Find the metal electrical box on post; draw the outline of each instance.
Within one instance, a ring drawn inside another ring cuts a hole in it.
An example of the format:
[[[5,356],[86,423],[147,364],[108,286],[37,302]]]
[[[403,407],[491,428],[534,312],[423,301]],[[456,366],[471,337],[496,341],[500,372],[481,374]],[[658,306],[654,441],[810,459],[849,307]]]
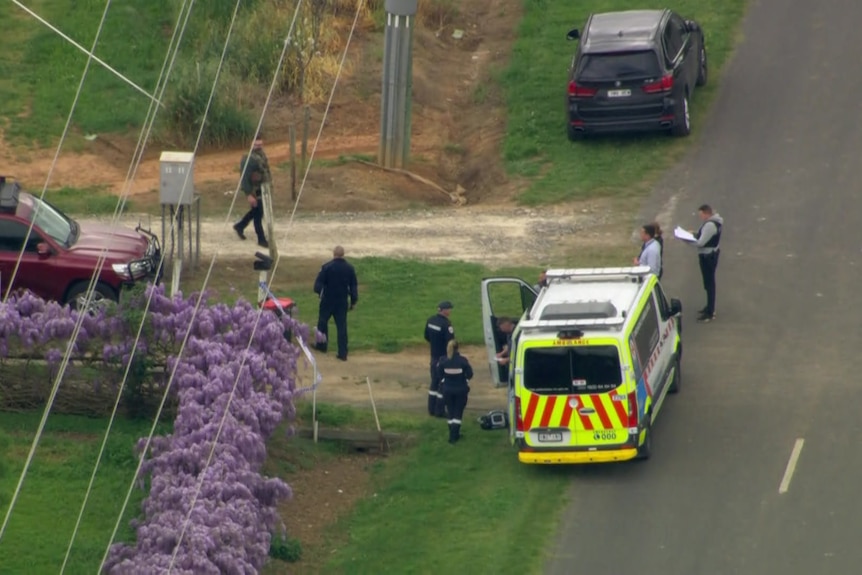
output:
[[[165,259],[174,259],[173,291],[175,292],[184,258],[184,229],[187,225],[188,252],[193,266],[198,264],[200,248],[200,195],[195,193],[194,180],[194,167],[195,155],[191,152],[163,151],[160,157],[160,187],[159,194],[161,207],[162,225],[161,243],[165,251]],[[167,242],[169,233],[171,243]],[[176,250],[177,259],[173,258]],[[166,224],[169,218],[170,224]]]
[[[160,157],[160,204],[191,205],[194,194],[194,153],[188,152],[176,152],[164,151]]]
[[[381,106],[381,134],[379,150],[379,163],[385,167],[392,168],[405,168],[409,158],[411,124],[412,76],[412,42],[415,17],[418,7],[418,0],[385,0],[386,23],[384,38],[384,53]]]

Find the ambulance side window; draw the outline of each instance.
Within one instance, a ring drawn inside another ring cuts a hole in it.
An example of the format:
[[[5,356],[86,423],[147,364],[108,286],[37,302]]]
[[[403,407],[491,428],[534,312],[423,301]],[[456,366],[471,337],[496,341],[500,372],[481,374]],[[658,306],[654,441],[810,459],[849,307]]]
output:
[[[659,327],[659,319],[654,297],[649,297],[641,315],[636,325],[634,332],[634,337],[638,355],[643,367],[647,364],[654,350],[658,344],[660,336]]]

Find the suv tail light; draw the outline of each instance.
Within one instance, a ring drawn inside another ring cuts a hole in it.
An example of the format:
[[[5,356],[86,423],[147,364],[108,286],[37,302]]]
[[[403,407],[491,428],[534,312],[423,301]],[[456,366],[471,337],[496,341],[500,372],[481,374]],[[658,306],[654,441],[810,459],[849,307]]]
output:
[[[586,87],[578,84],[574,81],[570,81],[568,88],[568,96],[576,98],[592,98],[597,94],[598,90],[597,88]]]
[[[673,74],[665,75],[658,81],[648,83],[643,86],[643,91],[648,94],[665,93],[672,91],[674,80]]]

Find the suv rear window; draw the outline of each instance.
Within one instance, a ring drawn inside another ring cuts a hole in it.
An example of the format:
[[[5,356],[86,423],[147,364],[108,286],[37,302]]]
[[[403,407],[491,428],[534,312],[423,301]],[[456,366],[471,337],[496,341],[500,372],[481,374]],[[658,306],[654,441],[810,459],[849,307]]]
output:
[[[576,347],[533,348],[525,350],[523,385],[529,391],[546,395],[558,394],[603,393],[617,388],[622,382],[622,377],[618,349],[614,346],[580,346]]]
[[[581,61],[578,77],[579,81],[605,81],[640,78],[652,78],[660,76],[661,72],[656,55],[653,51],[639,51],[635,52],[601,53],[584,55]]]

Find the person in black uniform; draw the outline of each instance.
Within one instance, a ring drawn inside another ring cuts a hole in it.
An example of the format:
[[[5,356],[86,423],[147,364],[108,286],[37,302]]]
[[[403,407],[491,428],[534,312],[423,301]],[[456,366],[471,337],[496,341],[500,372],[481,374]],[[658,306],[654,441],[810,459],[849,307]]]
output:
[[[439,389],[439,379],[437,367],[440,360],[446,356],[448,342],[454,338],[454,330],[449,319],[450,314],[453,307],[452,303],[448,301],[443,301],[438,304],[437,314],[427,319],[424,335],[425,340],[430,343],[430,371],[431,381],[428,399],[428,415],[439,417],[445,417],[445,405],[442,394]]]
[[[450,445],[456,443],[461,436],[460,431],[464,409],[467,403],[469,391],[469,381],[473,376],[473,370],[468,360],[459,354],[457,341],[453,339],[447,344],[447,355],[438,363],[438,370],[442,392],[448,414],[449,440]]]
[[[344,259],[345,252],[343,246],[335,246],[333,253],[333,259],[323,265],[314,283],[314,291],[320,298],[318,323],[317,328],[320,333],[327,337],[327,340],[316,344],[316,350],[327,352],[329,319],[334,318],[337,334],[338,353],[337,358],[343,361],[347,361],[348,349],[347,314],[349,310],[353,310],[358,300],[357,278],[354,267]]]

